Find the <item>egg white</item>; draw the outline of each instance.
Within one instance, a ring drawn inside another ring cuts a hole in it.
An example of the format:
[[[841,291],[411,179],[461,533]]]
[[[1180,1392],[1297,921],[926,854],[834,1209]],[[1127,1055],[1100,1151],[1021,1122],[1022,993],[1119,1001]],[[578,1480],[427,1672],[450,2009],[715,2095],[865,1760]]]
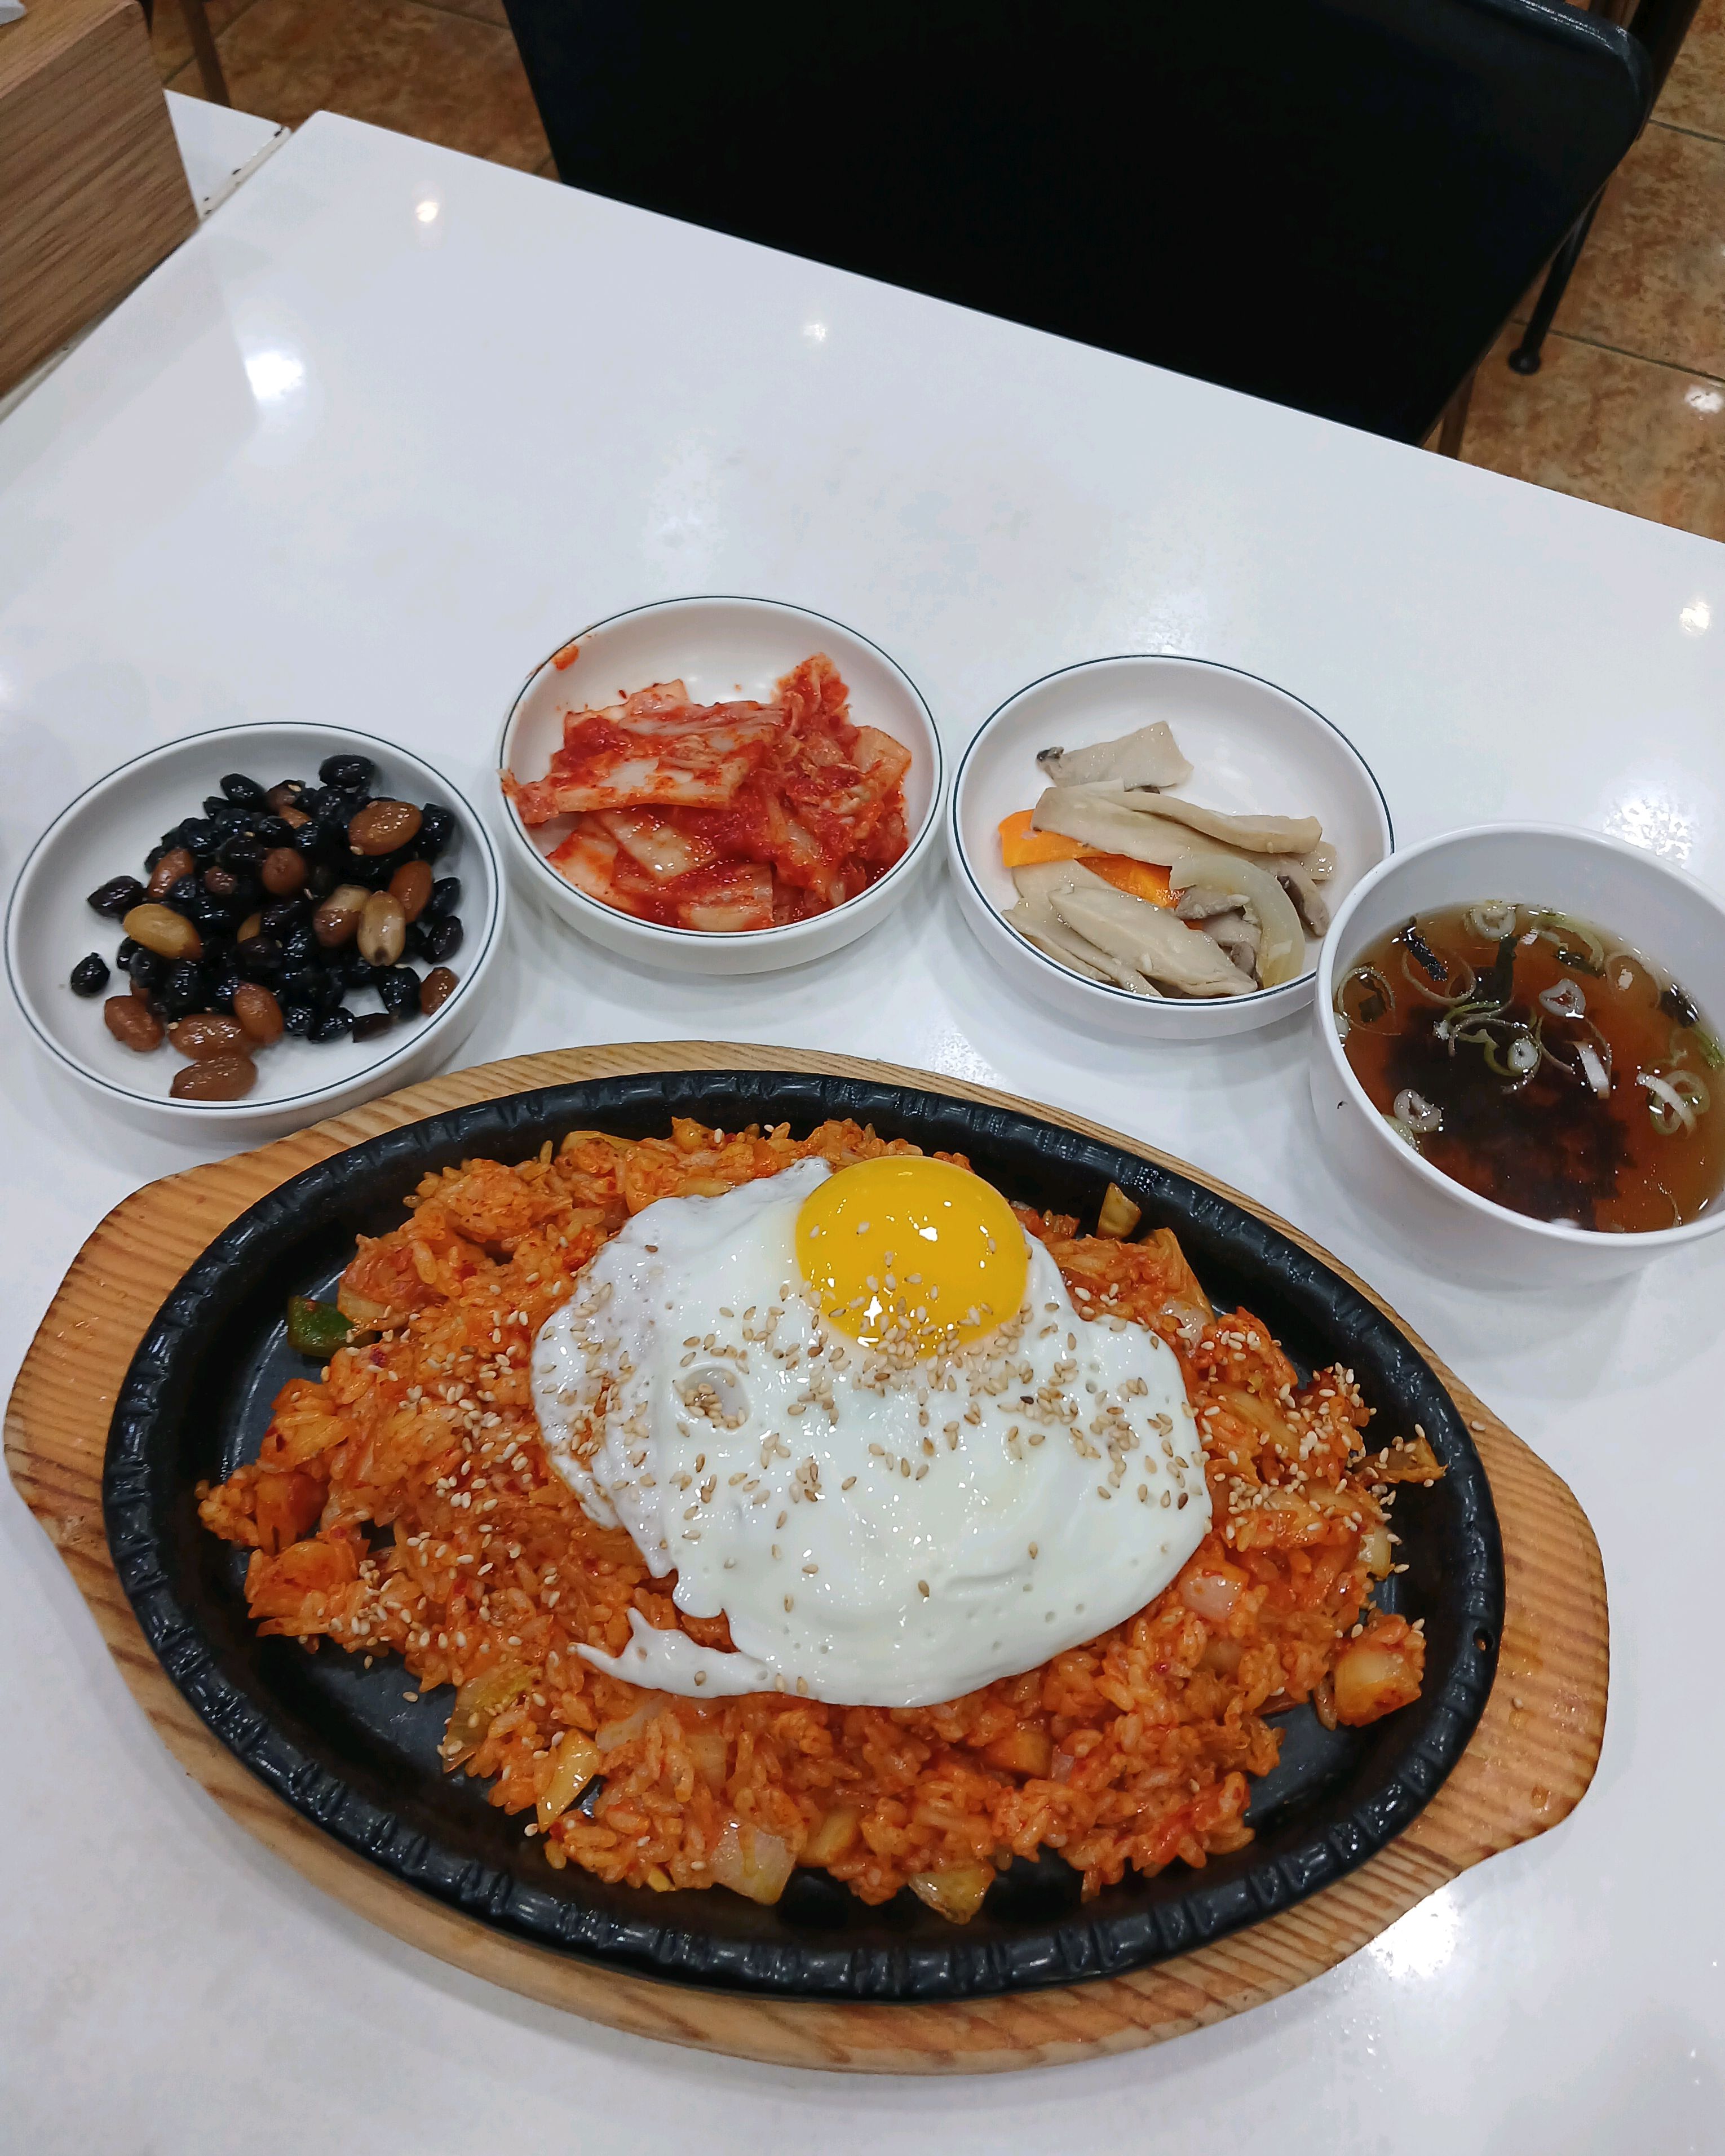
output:
[[[656,1578],[675,1573],[675,1603],[691,1617],[727,1616],[737,1653],[718,1652],[632,1615],[633,1641],[618,1658],[583,1646],[588,1661],[636,1683],[696,1697],[783,1690],[835,1703],[906,1707],[938,1703],[1029,1668],[1123,1620],[1168,1585],[1202,1538],[1211,1517],[1201,1450],[1177,1358],[1158,1337],[1124,1319],[1080,1317],[1046,1248],[1028,1236],[1029,1281],[1018,1317],[961,1353],[893,1369],[825,1322],[799,1274],[793,1238],[798,1207],[830,1169],[810,1160],[717,1198],[663,1199],[639,1213],[598,1255],[536,1337],[531,1368],[534,1399],[548,1457],[593,1520],[625,1527]]]

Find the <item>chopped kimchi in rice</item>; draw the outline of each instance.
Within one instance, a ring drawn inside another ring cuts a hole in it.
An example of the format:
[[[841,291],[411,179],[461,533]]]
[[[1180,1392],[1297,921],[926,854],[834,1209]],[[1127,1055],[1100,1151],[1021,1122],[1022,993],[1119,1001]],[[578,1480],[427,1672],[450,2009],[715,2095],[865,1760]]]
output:
[[[850,721],[846,686],[829,658],[817,653],[777,683],[775,701],[692,704],[682,680],[650,685],[606,707],[572,711],[563,718],[563,740],[543,778],[524,782],[506,770],[502,787],[529,829],[567,816],[572,822],[548,860],[581,891],[617,909],[660,924],[707,932],[751,932],[829,911],[870,887],[904,855],[910,841],[902,784],[911,754],[891,736]]]

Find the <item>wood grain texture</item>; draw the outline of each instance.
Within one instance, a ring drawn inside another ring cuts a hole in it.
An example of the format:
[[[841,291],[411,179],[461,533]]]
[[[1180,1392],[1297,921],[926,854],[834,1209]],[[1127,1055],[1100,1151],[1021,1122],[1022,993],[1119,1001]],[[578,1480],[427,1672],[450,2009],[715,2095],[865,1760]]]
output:
[[[1194,1170],[1091,1122],[953,1080],[847,1057],[728,1044],[681,1042],[567,1050],[514,1059],[438,1078],[260,1149],[151,1184],[116,1207],[82,1249],[36,1335],[8,1404],[4,1441],[12,1479],[68,1564],[138,1702],[173,1753],[234,1818],[305,1876],[395,1935],[474,1974],[629,2033],[782,2065],[892,2073],[993,2071],[1062,2062],[1154,2043],[1264,2002],[1328,1969],[1464,1870],[1558,1823],[1582,1797],[1594,1773],[1604,1730],[1609,1659],[1604,1578],[1594,1535],[1568,1488],[1425,1350],[1473,1433],[1492,1484],[1504,1543],[1507,1610],[1497,1682],[1474,1740],[1436,1798],[1399,1840],[1320,1894],[1234,1936],[1133,1974],[1084,1985],[964,2002],[905,2005],[769,2000],[691,1989],[603,1969],[502,1937],[393,1880],[330,1841],[255,1782],[185,1705],[143,1641],[108,1559],[101,1520],[100,1476],[112,1404],[139,1338],[186,1265],[239,1213],[295,1173],[367,1137],[467,1103],[555,1084],[649,1070],[782,1069],[901,1084],[1032,1112],[1192,1176]],[[1387,1312],[1389,1307],[1306,1236],[1209,1178],[1196,1177],[1328,1262]]]
[[[0,30],[0,394],[120,298],[197,228],[197,214],[136,0],[32,0],[26,18]]]

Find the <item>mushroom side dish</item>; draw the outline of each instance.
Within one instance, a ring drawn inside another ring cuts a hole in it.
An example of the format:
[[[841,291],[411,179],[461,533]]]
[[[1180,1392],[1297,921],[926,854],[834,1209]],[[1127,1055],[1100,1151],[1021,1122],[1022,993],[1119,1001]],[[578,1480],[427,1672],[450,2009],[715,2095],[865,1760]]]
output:
[[[1317,817],[1222,812],[1173,793],[1194,774],[1164,721],[1116,739],[1072,751],[1050,747],[1036,757],[1047,786],[1033,808],[1008,817],[999,828],[1004,863],[1013,875],[1018,901],[1003,916],[1018,933],[1070,973],[1140,996],[1208,998],[1245,995],[1296,979],[1307,969],[1306,937],[1321,938],[1330,921],[1321,886],[1337,865]]]

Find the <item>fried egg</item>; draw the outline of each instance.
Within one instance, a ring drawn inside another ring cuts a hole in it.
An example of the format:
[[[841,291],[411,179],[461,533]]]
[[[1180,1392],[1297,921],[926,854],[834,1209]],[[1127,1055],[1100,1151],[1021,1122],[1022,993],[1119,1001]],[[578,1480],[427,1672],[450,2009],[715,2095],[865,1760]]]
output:
[[[656,1578],[675,1574],[674,1602],[689,1617],[726,1617],[735,1652],[711,1649],[631,1613],[632,1639],[616,1656],[583,1645],[588,1662],[635,1683],[698,1698],[777,1690],[837,1703],[907,1708],[941,1702],[1034,1666],[1131,1616],[1169,1583],[1202,1539],[1210,1517],[1202,1451],[1176,1357],[1154,1333],[1121,1318],[1079,1316],[1049,1251],[1022,1229],[998,1191],[965,1169],[918,1156],[889,1156],[835,1172],[816,1158],[717,1197],[665,1198],[643,1209],[596,1256],[536,1339],[533,1397],[548,1457],[592,1518],[626,1529]]]

